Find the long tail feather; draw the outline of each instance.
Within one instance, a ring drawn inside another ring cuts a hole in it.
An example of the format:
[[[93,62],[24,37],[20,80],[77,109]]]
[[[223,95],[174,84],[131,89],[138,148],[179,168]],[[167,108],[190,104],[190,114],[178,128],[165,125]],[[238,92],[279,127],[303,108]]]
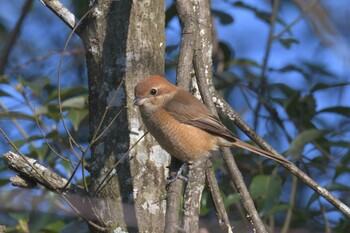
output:
[[[237,147],[244,149],[245,149],[254,153],[262,156],[273,160],[279,163],[287,164],[291,164],[291,162],[281,156],[277,156],[271,153],[261,149],[253,146],[238,139],[236,139],[236,141],[232,143]]]

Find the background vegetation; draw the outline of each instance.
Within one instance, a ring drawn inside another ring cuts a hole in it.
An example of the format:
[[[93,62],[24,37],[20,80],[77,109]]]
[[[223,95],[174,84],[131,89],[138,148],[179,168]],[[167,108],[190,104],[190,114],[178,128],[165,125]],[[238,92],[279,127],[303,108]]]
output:
[[[349,204],[350,117],[349,58],[349,24],[347,18],[350,8],[346,1],[277,1],[226,1],[216,0],[211,2],[214,29],[213,34],[214,83],[216,88],[241,115],[249,125],[268,141],[278,151],[287,155],[290,160],[345,203]],[[38,1],[3,1],[0,11],[0,127],[20,151],[67,178],[72,174],[72,164],[67,158],[76,163],[80,160],[70,150],[70,140],[60,119],[57,95],[57,74],[61,53],[70,31],[63,23]],[[312,190],[272,162],[235,150],[234,154],[251,194],[264,221],[278,232],[286,225],[285,232],[346,232],[350,227],[350,220],[317,195]],[[32,189],[20,189],[12,186],[8,178],[14,175],[0,156],[0,224],[6,225],[9,232],[88,232],[86,225],[68,206],[61,203],[54,194],[40,187]],[[83,46],[78,37],[73,37],[64,55],[61,71],[61,90],[62,106],[69,132],[82,147],[86,147],[88,140],[88,97],[87,76]],[[181,36],[181,30],[174,3],[167,0],[166,19],[166,75],[170,80],[174,80]],[[238,195],[233,192],[232,183],[221,158],[215,157],[214,167],[230,219],[240,226],[246,224],[245,214],[240,205]],[[204,192],[202,202],[201,214],[204,228],[216,227],[215,211],[209,194]],[[84,0],[64,1],[66,6],[80,18],[88,10]],[[9,143],[1,136],[0,155],[12,149]],[[82,171],[79,169],[72,183],[82,184]],[[247,138],[231,125],[226,125],[244,139]],[[88,152],[86,159],[88,164],[90,158]]]

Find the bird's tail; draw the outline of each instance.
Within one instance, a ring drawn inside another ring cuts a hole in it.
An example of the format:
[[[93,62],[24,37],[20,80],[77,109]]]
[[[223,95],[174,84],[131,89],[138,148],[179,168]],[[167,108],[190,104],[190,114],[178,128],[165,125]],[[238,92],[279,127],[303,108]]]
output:
[[[266,151],[259,148],[253,146],[238,139],[235,139],[237,140],[233,142],[233,145],[240,148],[245,149],[259,155],[273,160],[281,164],[291,164],[291,162],[283,157],[282,156],[278,156]]]

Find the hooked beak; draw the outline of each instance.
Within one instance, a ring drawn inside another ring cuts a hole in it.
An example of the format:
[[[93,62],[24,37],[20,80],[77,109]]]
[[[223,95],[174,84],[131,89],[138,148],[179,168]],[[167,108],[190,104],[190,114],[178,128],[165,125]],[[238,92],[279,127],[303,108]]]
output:
[[[134,101],[133,99],[133,105],[136,106],[140,106],[142,103],[142,99],[138,97],[135,97]]]

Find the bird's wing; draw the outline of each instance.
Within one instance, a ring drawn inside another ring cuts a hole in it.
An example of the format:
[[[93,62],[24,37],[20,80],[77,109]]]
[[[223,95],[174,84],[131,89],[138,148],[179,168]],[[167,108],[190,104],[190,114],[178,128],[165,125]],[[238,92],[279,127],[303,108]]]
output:
[[[277,156],[271,153],[256,147],[244,142],[239,139],[221,123],[217,117],[213,115],[209,109],[200,101],[184,90],[178,89],[179,90],[175,96],[169,101],[164,105],[164,109],[178,121],[185,124],[191,125],[195,127],[199,128],[209,133],[223,138],[233,143],[237,147],[245,149],[257,154],[268,158],[276,161],[282,164],[290,164],[290,162],[281,156]]]
[[[182,123],[194,126],[203,130],[211,134],[221,137],[225,139],[233,142],[236,140],[236,136],[223,125],[218,118],[211,113],[211,112],[204,104],[189,93],[179,88],[178,91],[173,98],[164,105],[164,109],[178,121]]]

